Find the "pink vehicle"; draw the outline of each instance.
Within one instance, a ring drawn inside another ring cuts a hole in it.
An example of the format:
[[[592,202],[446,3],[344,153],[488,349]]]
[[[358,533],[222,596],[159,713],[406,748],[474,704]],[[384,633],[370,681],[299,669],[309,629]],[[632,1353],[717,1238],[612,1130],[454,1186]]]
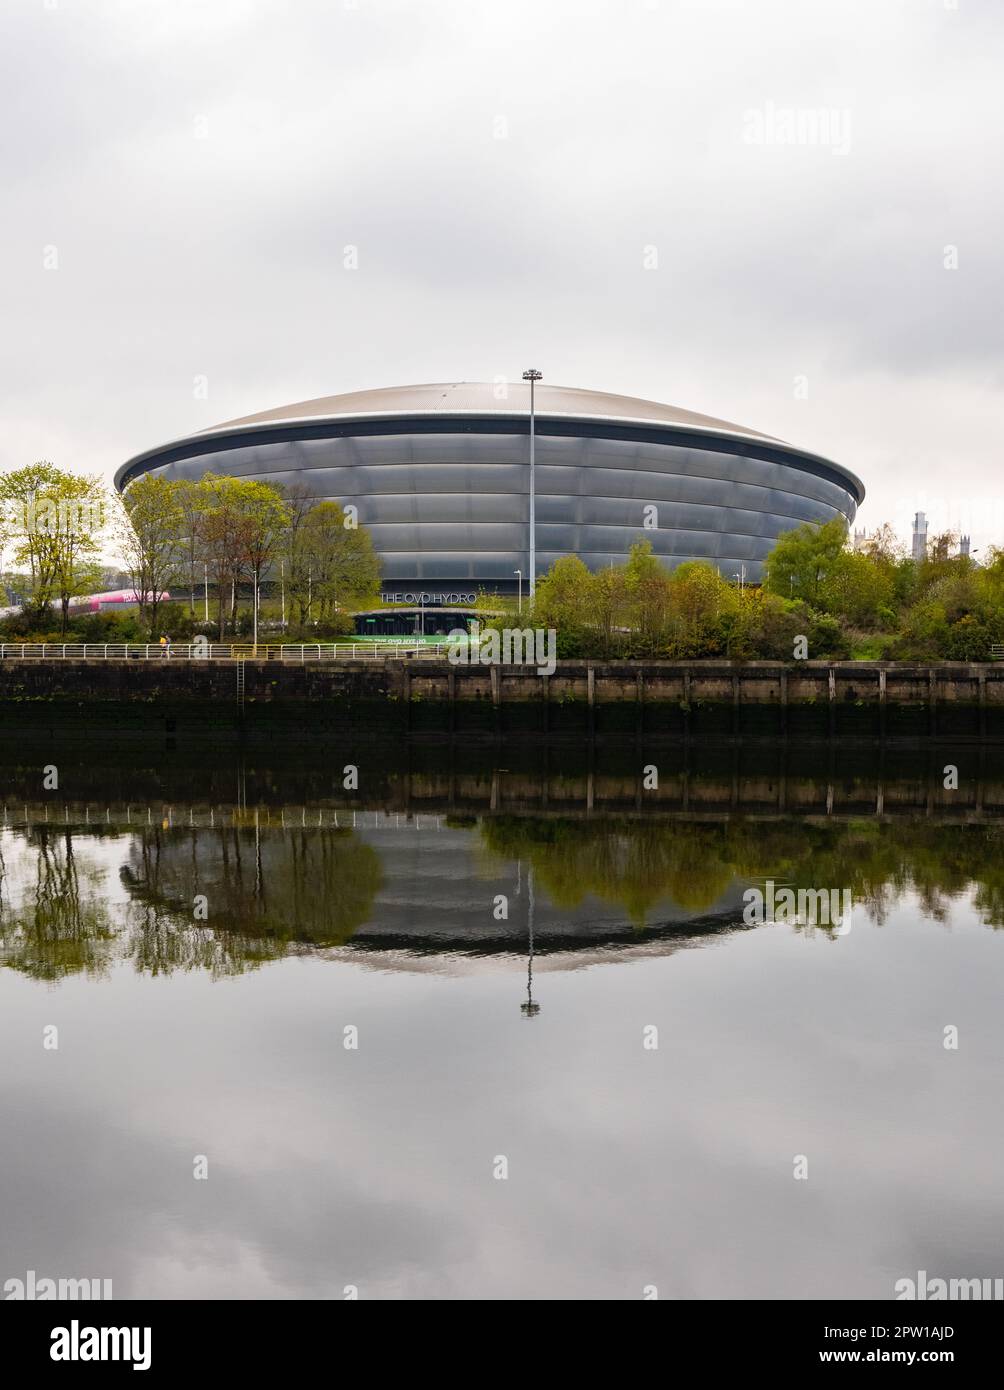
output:
[[[71,610],[94,612],[99,612],[107,608],[124,605],[139,605],[139,596],[134,589],[122,589],[72,598],[69,604]],[[170,595],[165,591],[158,596],[160,604],[169,601]]]

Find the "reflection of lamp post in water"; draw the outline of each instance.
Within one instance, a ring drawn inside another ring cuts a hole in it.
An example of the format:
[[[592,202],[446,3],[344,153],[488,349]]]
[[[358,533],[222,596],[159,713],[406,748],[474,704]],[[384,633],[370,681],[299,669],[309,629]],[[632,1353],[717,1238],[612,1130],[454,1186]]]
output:
[[[527,999],[521,1006],[521,1012],[527,1017],[532,1017],[540,1012],[540,1004],[532,998],[534,942],[533,934],[534,930],[534,884],[533,867],[532,863],[528,866],[527,883],[528,895],[527,908],[528,952]]]

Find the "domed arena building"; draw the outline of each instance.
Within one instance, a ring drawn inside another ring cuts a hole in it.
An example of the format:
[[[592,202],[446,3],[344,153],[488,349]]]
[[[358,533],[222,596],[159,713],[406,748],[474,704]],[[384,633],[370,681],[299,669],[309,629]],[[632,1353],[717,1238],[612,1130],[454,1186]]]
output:
[[[480,590],[510,594],[528,586],[530,562],[530,387],[520,384],[453,383],[376,389],[311,400],[247,416],[144,452],[121,466],[115,480],[119,491],[144,473],[194,481],[208,471],[307,488],[314,498],[355,505],[383,561],[384,599],[406,603],[469,603]],[[865,490],[855,474],[837,463],[752,430],[662,403],[538,382],[534,392],[536,576],[563,555],[576,554],[593,570],[624,562],[633,543],[646,539],[668,567],[693,559],[709,561],[726,577],[759,582],[764,560],[780,534],[806,521],[853,520]]]

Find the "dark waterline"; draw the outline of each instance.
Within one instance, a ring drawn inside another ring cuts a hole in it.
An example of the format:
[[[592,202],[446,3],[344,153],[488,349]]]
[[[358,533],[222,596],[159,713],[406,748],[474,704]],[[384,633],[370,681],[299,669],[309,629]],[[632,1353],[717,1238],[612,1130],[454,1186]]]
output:
[[[1004,760],[989,749],[849,751],[788,746],[584,750],[413,744],[305,754],[175,748],[125,750],[68,740],[0,751],[0,1040],[4,1049],[0,1282],[26,1276],[111,1278],[116,1297],[343,1297],[347,1285],[364,1297],[639,1298],[650,1284],[664,1297],[893,1297],[898,1278],[1000,1277],[1004,1268],[998,1157],[1004,1128],[996,1099],[1004,1035],[999,1003],[1004,916]],[[745,892],[779,886],[847,891],[854,906],[847,922],[744,921]],[[43,788],[44,768],[57,768],[58,788]]]

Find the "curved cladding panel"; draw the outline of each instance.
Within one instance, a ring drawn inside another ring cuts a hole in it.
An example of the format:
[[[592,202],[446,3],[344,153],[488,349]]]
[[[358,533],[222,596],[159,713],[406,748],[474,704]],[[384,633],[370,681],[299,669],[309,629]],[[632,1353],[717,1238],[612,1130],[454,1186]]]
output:
[[[853,520],[857,503],[851,484],[821,462],[754,441],[685,436],[619,429],[597,434],[598,426],[538,421],[536,456],[537,573],[544,573],[559,556],[577,553],[592,570],[623,562],[632,543],[643,538],[671,566],[693,558],[711,561],[730,577],[744,564],[746,579],[755,582],[778,535],[804,521]],[[528,445],[525,421],[415,427],[402,419],[358,434],[339,421],[309,438],[277,438],[266,435],[194,439],[144,458],[130,476],[152,471],[166,477],[196,479],[210,470],[306,488],[312,497],[354,503],[384,562],[385,585],[466,581],[506,590],[516,586],[515,570],[528,574]]]

